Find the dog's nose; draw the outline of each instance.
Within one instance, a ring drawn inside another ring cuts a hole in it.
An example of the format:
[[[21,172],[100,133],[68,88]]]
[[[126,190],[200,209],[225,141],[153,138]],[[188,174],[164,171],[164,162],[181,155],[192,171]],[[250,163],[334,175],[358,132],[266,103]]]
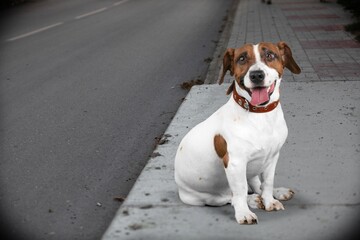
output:
[[[254,70],[256,71],[251,71],[249,77],[250,75],[250,80],[255,84],[259,84],[264,80],[265,76],[265,75],[264,71],[260,70]]]

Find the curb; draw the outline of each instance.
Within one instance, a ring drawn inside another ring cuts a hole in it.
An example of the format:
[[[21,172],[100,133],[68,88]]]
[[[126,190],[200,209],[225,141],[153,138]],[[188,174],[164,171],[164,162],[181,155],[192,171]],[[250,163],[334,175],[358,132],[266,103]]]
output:
[[[230,8],[229,13],[227,16],[227,20],[222,30],[222,33],[219,40],[208,69],[206,77],[204,83],[207,84],[211,84],[216,83],[219,77],[221,67],[222,63],[222,57],[228,45],[229,40],[231,35],[231,31],[233,26],[235,17],[240,0],[234,0]]]

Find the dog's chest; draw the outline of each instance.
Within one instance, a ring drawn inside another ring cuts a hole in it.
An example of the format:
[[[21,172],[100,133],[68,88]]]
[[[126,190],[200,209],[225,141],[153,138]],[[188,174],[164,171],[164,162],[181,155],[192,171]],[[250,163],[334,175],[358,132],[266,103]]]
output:
[[[262,166],[266,165],[266,162],[269,161],[279,152],[287,137],[288,130],[281,109],[278,109],[273,112],[264,114],[260,113],[234,117],[230,129],[232,129],[231,138],[234,142],[231,144],[240,157],[248,162],[248,170],[249,174],[253,173],[255,174],[262,169]]]
[[[276,118],[266,117],[260,114],[260,116],[245,120],[243,125],[236,127],[239,128],[238,133],[239,138],[245,141],[253,147],[249,148],[255,152],[261,151],[269,151],[273,149],[278,149],[279,145],[282,145],[285,140],[287,136],[287,129],[285,120],[283,118],[279,119],[276,115]]]

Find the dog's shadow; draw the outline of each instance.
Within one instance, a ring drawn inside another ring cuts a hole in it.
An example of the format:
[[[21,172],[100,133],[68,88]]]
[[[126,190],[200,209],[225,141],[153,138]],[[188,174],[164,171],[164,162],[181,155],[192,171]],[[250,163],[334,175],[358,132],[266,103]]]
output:
[[[268,212],[262,209],[249,209],[257,215],[261,222],[274,221],[274,219],[292,218],[293,216],[297,216],[301,213],[305,211],[311,211],[316,207],[313,203],[300,194],[296,194],[291,200],[285,201],[280,201],[283,203],[285,210],[275,211]],[[231,204],[229,204],[219,207],[205,206],[210,209],[208,210],[215,213],[213,214],[220,216],[220,217],[228,220],[235,221],[235,211]]]

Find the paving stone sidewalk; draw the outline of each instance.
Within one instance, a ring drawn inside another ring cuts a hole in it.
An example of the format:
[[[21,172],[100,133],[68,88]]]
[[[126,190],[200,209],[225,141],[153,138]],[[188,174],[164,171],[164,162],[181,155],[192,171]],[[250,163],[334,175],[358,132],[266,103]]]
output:
[[[294,55],[302,70],[302,75],[293,75],[287,71],[283,78],[281,96],[282,105],[289,130],[289,136],[282,150],[275,178],[275,185],[293,188],[296,193],[294,199],[284,203],[286,211],[272,212],[254,210],[259,219],[259,224],[251,226],[240,226],[235,221],[233,208],[229,205],[221,207],[194,207],[183,204],[178,198],[176,185],[174,181],[174,159],[177,148],[183,136],[194,126],[208,117],[228,100],[225,92],[231,80],[229,74],[225,79],[227,83],[220,86],[216,84],[210,85],[194,86],[188,95],[165,133],[164,144],[158,146],[127,198],[118,211],[113,221],[103,236],[103,240],[118,239],[274,239],[284,240],[303,239],[335,240],[344,239],[356,230],[359,221],[360,205],[360,139],[359,135],[360,107],[360,46],[349,33],[344,31],[343,25],[351,22],[350,15],[334,2],[321,3],[317,0],[274,0],[272,5],[263,4],[260,0],[240,0],[233,23],[228,47],[236,47],[248,42],[256,43],[260,41],[277,42],[281,40],[286,41],[291,46]]]
[[[282,40],[289,43],[298,62],[302,69],[302,75],[295,75],[289,74],[285,76],[287,81],[330,81],[351,80],[358,81],[360,78],[360,44],[356,41],[352,35],[344,30],[344,25],[351,23],[351,15],[343,10],[342,6],[336,4],[334,0],[326,3],[322,3],[317,0],[273,0],[273,5],[262,4],[256,0],[241,0],[239,4],[233,26],[233,30],[228,45],[230,47],[235,47],[243,45],[245,43],[256,43],[260,41],[277,42]]]

